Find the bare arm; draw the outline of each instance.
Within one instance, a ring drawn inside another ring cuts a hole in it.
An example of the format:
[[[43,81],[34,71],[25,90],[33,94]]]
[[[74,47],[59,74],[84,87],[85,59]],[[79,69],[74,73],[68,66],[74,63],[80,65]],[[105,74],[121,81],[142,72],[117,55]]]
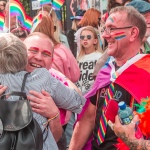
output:
[[[139,118],[138,120],[138,116],[135,116],[131,123],[128,125],[121,125],[120,120],[119,122],[119,118],[120,117],[116,116],[114,127],[114,131],[117,136],[122,139],[124,143],[126,143],[130,149],[131,150],[150,150],[150,142],[149,140],[139,139],[135,138],[135,123],[138,122]]]
[[[50,93],[48,93],[43,90],[42,91],[41,93],[34,91],[30,91],[30,95],[31,94],[34,96],[29,96],[28,94],[28,98],[30,101],[30,103],[33,111],[40,114],[41,115],[49,119],[55,116],[59,111],[53,100],[49,94]],[[62,127],[60,121],[60,116],[58,115],[59,116],[49,122],[49,126],[56,142],[59,140],[62,135]],[[38,109],[37,107],[38,105]]]
[[[70,144],[69,150],[82,150],[82,149],[90,137],[94,128],[95,116],[95,111],[96,107],[92,104],[90,103],[81,119],[78,121],[74,129]]]

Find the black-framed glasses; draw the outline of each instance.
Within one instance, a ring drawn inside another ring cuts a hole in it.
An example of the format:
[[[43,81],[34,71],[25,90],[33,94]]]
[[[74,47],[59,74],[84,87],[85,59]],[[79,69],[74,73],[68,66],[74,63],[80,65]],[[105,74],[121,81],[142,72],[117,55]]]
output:
[[[85,35],[87,36],[81,35],[80,38],[82,40],[84,40],[86,36],[86,39],[90,40],[92,37],[91,35]]]
[[[133,26],[122,27],[118,28],[106,28],[105,25],[101,31],[102,33],[106,32],[106,34],[110,34],[112,32],[116,30],[123,29],[132,28]]]

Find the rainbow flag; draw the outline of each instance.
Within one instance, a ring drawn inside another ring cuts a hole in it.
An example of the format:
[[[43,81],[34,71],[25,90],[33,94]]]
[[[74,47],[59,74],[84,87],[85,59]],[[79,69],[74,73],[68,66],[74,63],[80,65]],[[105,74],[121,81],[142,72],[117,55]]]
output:
[[[10,3],[10,15],[13,16],[15,15],[22,25],[23,26],[29,30],[31,29],[32,23],[32,19],[27,15],[26,14],[25,10],[20,1],[18,0],[11,0]]]
[[[40,2],[40,6],[48,4],[52,4],[51,0],[39,0]]]
[[[32,20],[34,19],[30,18],[32,17],[26,16],[26,21],[25,19],[24,27],[29,30],[31,29],[32,25]]]
[[[60,10],[60,9],[64,3],[66,1],[64,0],[53,0],[52,7],[53,5],[53,8],[57,9],[55,10]]]
[[[4,22],[4,14],[2,13],[0,13],[0,30],[3,30]]]
[[[13,16],[17,16],[18,20],[20,21],[22,25],[24,25],[26,18],[26,14],[24,8],[20,2],[21,1],[15,0],[11,0],[10,3],[10,15]]]
[[[41,21],[42,19],[42,14],[40,14],[36,16],[33,20],[32,24],[31,33],[33,32]]]
[[[134,57],[126,62],[121,68],[117,70],[118,77],[114,80],[115,82],[116,83],[125,89],[139,102],[140,102],[142,98],[150,97],[150,64],[150,55],[144,54],[139,54]]]

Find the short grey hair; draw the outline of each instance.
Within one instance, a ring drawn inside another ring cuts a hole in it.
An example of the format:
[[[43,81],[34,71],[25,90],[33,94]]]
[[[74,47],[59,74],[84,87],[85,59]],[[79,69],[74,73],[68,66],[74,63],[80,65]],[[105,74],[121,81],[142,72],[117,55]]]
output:
[[[139,34],[138,36],[141,41],[142,41],[145,35],[147,29],[147,25],[146,24],[145,19],[134,7],[130,6],[120,6],[116,7],[112,9],[111,8],[110,14],[118,12],[122,13],[120,12],[124,12],[128,15],[127,16],[126,20],[125,20],[128,25],[136,26],[139,30]]]
[[[17,37],[11,33],[3,33],[1,34],[0,35],[0,73],[3,74],[10,73],[14,73],[25,70],[26,64],[27,66],[28,58],[27,53],[27,49],[23,42]]]

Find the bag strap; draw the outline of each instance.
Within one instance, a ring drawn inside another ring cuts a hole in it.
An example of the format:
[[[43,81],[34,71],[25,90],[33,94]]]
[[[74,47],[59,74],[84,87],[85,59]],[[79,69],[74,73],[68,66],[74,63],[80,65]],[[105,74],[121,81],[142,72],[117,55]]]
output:
[[[24,76],[23,82],[22,83],[21,92],[25,91],[24,90],[26,81],[28,74],[29,74],[31,73],[26,73]],[[20,96],[19,99],[20,101],[22,98],[22,96]]]
[[[23,82],[22,83],[21,92],[25,91],[24,90],[26,81],[28,74],[29,74],[31,73],[26,73],[24,76]]]

